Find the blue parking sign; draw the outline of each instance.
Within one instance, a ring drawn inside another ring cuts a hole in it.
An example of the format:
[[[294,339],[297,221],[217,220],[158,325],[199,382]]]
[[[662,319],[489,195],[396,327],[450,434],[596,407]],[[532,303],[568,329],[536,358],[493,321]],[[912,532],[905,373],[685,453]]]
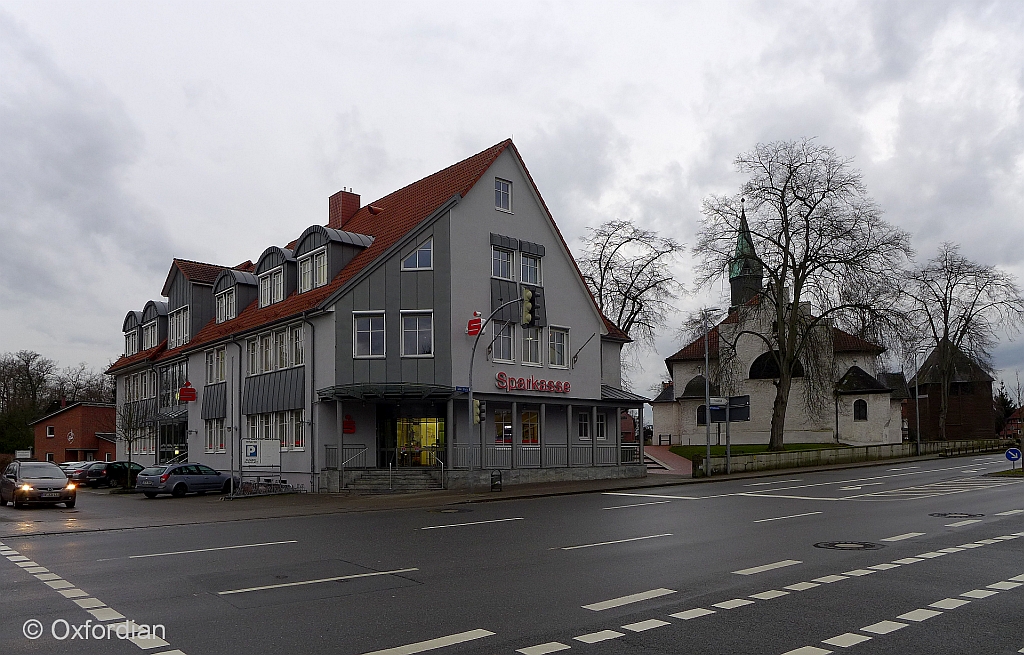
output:
[[[245,457],[250,458],[255,458],[259,456],[257,444],[245,444]]]

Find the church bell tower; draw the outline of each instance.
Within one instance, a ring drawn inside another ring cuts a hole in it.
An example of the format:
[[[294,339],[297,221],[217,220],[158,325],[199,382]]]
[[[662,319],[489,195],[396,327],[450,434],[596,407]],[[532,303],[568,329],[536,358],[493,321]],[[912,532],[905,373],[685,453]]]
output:
[[[736,250],[729,267],[729,273],[731,292],[731,303],[730,312],[754,298],[761,288],[763,283],[763,265],[757,257],[750,231],[745,214],[744,200],[741,198],[741,222],[737,240]]]

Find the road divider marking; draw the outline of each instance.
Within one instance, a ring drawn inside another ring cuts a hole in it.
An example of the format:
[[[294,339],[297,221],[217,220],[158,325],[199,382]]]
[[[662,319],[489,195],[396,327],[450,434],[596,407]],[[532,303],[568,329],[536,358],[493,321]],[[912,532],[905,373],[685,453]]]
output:
[[[468,631],[397,647],[375,651],[363,655],[410,655],[470,641],[494,635],[496,633],[482,629],[476,629]]]
[[[904,540],[916,537],[925,535],[927,533],[915,532],[910,532],[886,538],[880,539],[880,541],[887,542],[895,542]]]
[[[906,627],[908,624],[896,622],[897,621],[884,620],[859,629],[863,632],[869,632],[874,634],[883,635],[893,632]]]
[[[977,599],[981,599],[989,597],[998,593],[997,591],[984,589],[976,589],[960,594],[960,595],[967,598]]]
[[[755,594],[751,594],[750,597],[760,600],[768,600],[787,595],[791,592],[782,591],[778,590],[770,590],[768,591],[762,592]]]
[[[487,520],[471,522],[421,527],[420,530],[429,530],[477,525],[504,522],[526,520],[522,517],[517,517],[513,518],[508,518],[491,520]]]
[[[827,655],[834,652],[833,651],[812,646],[806,646],[785,652],[783,655]]]
[[[885,484],[881,482],[874,482],[872,483],[866,483],[854,486],[850,486],[840,487],[839,490],[845,490],[843,491],[852,490],[858,490],[864,487],[869,486],[875,486]]]
[[[988,585],[987,584],[987,588],[1002,591],[1013,589],[1022,586],[1024,583],[1018,582],[1003,581]]]
[[[892,561],[894,564],[898,564],[903,565],[916,563],[924,560],[920,558],[914,557],[909,557],[900,559]]]
[[[1016,534],[1011,534],[1013,535],[1006,535],[995,537],[995,539],[1002,540],[1010,540],[1014,539],[1019,538],[1020,535]]]
[[[1024,513],[1024,509],[1013,509],[1015,510],[1010,510],[994,514],[996,516],[1008,516],[1017,514]]]
[[[799,564],[803,561],[795,560],[783,560],[778,562],[753,567],[732,572],[732,573],[742,575],[751,575]]]
[[[767,482],[749,483],[742,486],[749,487],[769,485],[780,484],[784,483],[799,482],[803,479],[791,479],[787,480],[775,481]]]
[[[808,516],[822,514],[822,511],[817,511],[813,512],[810,512],[792,515],[755,520],[752,522],[757,523],[766,522]]]
[[[852,576],[856,577],[868,575],[875,573],[878,570],[860,569],[856,569],[854,570],[845,572],[841,575],[848,576]]]
[[[686,499],[688,500],[699,499],[698,497],[655,494],[651,494],[627,492],[603,492],[602,495],[623,496],[647,498],[651,498],[675,500]]]
[[[600,611],[664,596],[671,594],[678,593],[674,590],[663,588],[659,588],[651,590],[603,601],[581,606],[585,609],[593,611]]]
[[[657,619],[649,619],[647,620],[625,625],[621,628],[635,632],[641,632],[660,627],[670,625],[672,623]]]
[[[297,540],[289,540],[285,541],[280,541],[259,543],[197,549],[156,553],[139,555],[132,555],[125,558],[109,558],[99,559],[95,561],[110,561],[120,559],[137,559],[197,553],[248,548],[298,543]]]
[[[624,633],[617,632],[612,630],[605,630],[597,632],[591,633],[574,637],[575,640],[590,644],[617,638],[624,636]]]
[[[715,610],[711,610],[699,607],[671,614],[668,615],[672,617],[684,620],[690,620],[704,616],[716,613]]]
[[[564,547],[559,548],[562,550],[572,550],[586,548],[630,542],[650,539],[664,537],[673,536],[672,532],[661,534],[624,539],[602,542]]]
[[[933,607],[944,610],[951,610],[970,603],[971,601],[953,598],[947,598],[930,604],[929,607]]]
[[[625,508],[637,507],[670,503],[673,501],[663,500],[661,501],[657,501],[624,505],[605,507],[601,509],[605,510],[609,510]]]
[[[902,614],[896,617],[898,619],[917,622],[921,622],[942,614],[942,612],[940,611],[925,609],[915,609],[915,610]]]
[[[845,633],[829,639],[821,641],[823,643],[844,648],[847,648],[871,639],[871,637],[854,633]]]
[[[401,569],[386,571],[355,574],[325,578],[267,585],[218,592],[218,595],[230,595],[265,590],[291,587],[362,578],[397,574],[409,572],[418,571],[418,567]],[[410,653],[419,652],[421,651],[408,651]],[[379,651],[382,653],[391,651]]]
[[[734,609],[751,604],[754,604],[754,601],[742,598],[737,598],[713,604],[712,606],[724,609]]]
[[[546,643],[520,649],[515,651],[524,655],[547,655],[556,652],[570,649],[570,646],[559,642],[548,642]]]
[[[960,527],[976,523],[983,522],[979,519],[971,519],[967,520],[964,520],[945,525],[945,527]]]
[[[1024,582],[1024,574],[1009,578],[1010,581]]]
[[[820,583],[829,584],[843,580],[848,579],[846,576],[838,575],[829,575],[814,579],[814,581]]]
[[[915,557],[925,559],[932,559],[946,555],[948,553],[930,551],[930,552],[921,553]]]
[[[898,568],[901,564],[889,563],[881,563],[883,564],[874,565],[867,567],[867,568],[879,571],[889,570],[894,568]]]
[[[799,582],[794,584],[785,586],[784,589],[788,589],[794,591],[802,591],[810,589],[821,585],[817,583],[807,582]]]
[[[936,552],[951,553],[960,552],[966,549],[957,547],[956,547],[950,547],[946,548],[940,549]]]

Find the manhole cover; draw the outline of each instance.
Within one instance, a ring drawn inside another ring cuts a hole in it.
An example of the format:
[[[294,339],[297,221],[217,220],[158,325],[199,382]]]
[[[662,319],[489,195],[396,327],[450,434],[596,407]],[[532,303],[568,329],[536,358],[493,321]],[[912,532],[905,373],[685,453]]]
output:
[[[951,513],[932,513],[928,516],[943,518],[961,518],[959,519],[981,517],[985,514],[971,513],[960,513],[955,512]]]
[[[867,542],[845,541],[840,541],[836,542],[820,542],[813,545],[817,548],[843,550],[873,550],[883,548],[883,545]]]

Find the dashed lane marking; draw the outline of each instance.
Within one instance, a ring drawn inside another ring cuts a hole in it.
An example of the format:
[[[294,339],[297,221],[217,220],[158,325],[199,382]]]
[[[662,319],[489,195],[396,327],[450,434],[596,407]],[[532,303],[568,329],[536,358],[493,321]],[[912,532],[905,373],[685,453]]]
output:
[[[896,622],[897,621],[884,620],[859,629],[863,632],[869,632],[874,634],[883,635],[893,632],[906,627],[909,624]]]
[[[768,591],[762,592],[755,594],[751,594],[750,597],[760,600],[768,600],[780,597],[785,595],[789,595],[790,592],[783,591],[777,590],[770,590]]]
[[[581,606],[585,609],[593,611],[601,611],[621,606],[677,593],[673,590],[664,588],[655,589],[599,602]]]
[[[692,609],[670,614],[671,617],[686,620],[690,620],[704,616],[716,613],[716,611],[698,607]]]
[[[1024,583],[1018,582],[1003,581],[988,585],[987,584],[987,588],[1002,591],[1013,589],[1022,586]]]
[[[847,648],[871,639],[871,637],[854,633],[845,633],[829,639],[821,641],[823,643],[844,648]]]
[[[132,555],[125,558],[107,558],[95,560],[99,562],[104,561],[110,561],[120,559],[137,559],[177,555],[227,550],[268,546],[299,543],[295,540],[259,543],[208,548],[157,553],[138,555]]]
[[[881,571],[889,570],[894,568],[898,568],[901,564],[889,563],[880,563],[882,564],[873,565],[866,568]]]
[[[795,565],[803,563],[802,561],[796,560],[783,560],[778,562],[753,567],[732,572],[732,573],[746,576]]]
[[[856,569],[854,570],[845,572],[841,575],[848,576],[858,577],[872,574],[877,572],[877,570],[861,569]]]
[[[979,519],[970,519],[968,520],[964,520],[948,524],[944,527],[960,527],[976,523],[983,522]]]
[[[605,630],[574,637],[573,639],[585,643],[590,644],[617,638],[624,636],[624,633],[611,630]]]
[[[753,523],[758,523],[774,521],[788,519],[816,515],[824,513],[820,511],[816,511],[814,512],[810,512],[798,514],[776,517],[754,520]]]
[[[420,530],[429,530],[468,526],[515,521],[526,520],[522,517],[517,517],[513,518],[508,518],[461,523],[421,527]]]
[[[963,551],[966,549],[959,547],[950,547],[946,548],[940,549],[936,552],[948,553],[949,554]]]
[[[755,602],[750,600],[741,598],[737,598],[718,603],[712,604],[713,607],[717,607],[723,609],[729,609],[729,610],[752,604]]]
[[[363,655],[410,655],[479,639],[492,636],[496,633],[482,629],[476,629],[468,631],[397,647],[375,651]]]
[[[989,597],[1000,592],[984,589],[976,589],[960,594],[960,595],[967,598],[977,599],[981,599]]]
[[[788,479],[790,480],[773,481],[769,482],[750,483],[742,486],[749,487],[771,485],[787,483],[798,482],[802,481],[802,479]]]
[[[783,587],[787,589],[794,591],[804,591],[821,585],[817,583],[805,582],[799,582],[794,584]]]
[[[573,550],[593,547],[617,544],[656,538],[673,536],[672,532],[663,534],[651,535],[639,537],[616,540],[587,544],[564,547],[559,548],[562,550]]]
[[[672,623],[657,619],[649,619],[647,620],[621,626],[624,629],[636,632],[641,632],[660,627],[670,625]]]
[[[606,507],[602,508],[602,510],[609,510],[627,508],[655,505],[671,503],[673,501],[665,500],[660,501],[656,501],[623,505]]]
[[[932,607],[943,610],[951,610],[970,603],[972,601],[954,598],[947,598],[930,604],[929,607]]]
[[[904,540],[916,537],[925,535],[927,533],[915,532],[911,532],[885,538],[879,540],[885,542],[895,542]]]
[[[916,557],[924,559],[932,559],[946,555],[947,553],[931,551],[919,554]]]
[[[559,642],[549,642],[546,643],[520,649],[515,651],[524,655],[547,655],[556,652],[570,649],[570,646]]]
[[[848,579],[846,576],[838,575],[833,574],[814,579],[814,582],[829,584],[843,580]]]
[[[1017,514],[1024,513],[1024,509],[1012,509],[1014,510],[1003,511],[1005,512],[996,513],[995,516],[1008,516]]]
[[[942,611],[931,610],[921,608],[923,609],[916,609],[900,615],[896,617],[898,619],[917,622],[925,621],[926,620],[942,614]]]
[[[317,579],[267,585],[231,590],[216,592],[220,595],[229,595],[274,589],[308,585],[362,578],[397,574],[409,572],[418,571],[418,568],[406,568],[396,570],[356,574]],[[419,651],[408,651],[411,652],[421,652]]]
[[[783,655],[827,655],[834,652],[833,651],[813,646],[806,646],[785,652]]]
[[[903,559],[894,560],[893,563],[902,565],[911,564],[918,562],[923,561],[921,558],[913,557],[901,558]]]

